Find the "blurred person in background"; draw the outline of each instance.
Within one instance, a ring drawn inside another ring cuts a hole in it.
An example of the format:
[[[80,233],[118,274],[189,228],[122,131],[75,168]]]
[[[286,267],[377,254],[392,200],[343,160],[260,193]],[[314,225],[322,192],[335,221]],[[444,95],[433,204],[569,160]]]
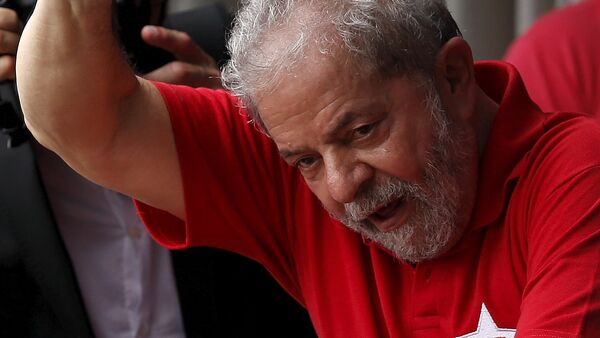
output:
[[[143,229],[130,198],[96,185],[77,174],[53,153],[42,147],[32,139],[11,149],[4,147],[9,137],[1,134],[0,166],[0,337],[149,337],[164,338],[187,337],[312,337],[314,332],[304,309],[283,291],[260,265],[243,257],[215,249],[201,248],[171,252],[157,245]],[[168,25],[192,32],[193,41],[187,33],[156,27],[146,30],[143,42],[139,31],[145,23],[160,24],[164,18],[165,1],[117,2],[114,25],[120,36],[127,56],[138,71],[150,79],[196,86],[220,87],[219,73],[213,58],[223,59],[225,29],[229,19],[218,6],[207,6],[190,13],[179,13],[163,21]],[[0,7],[0,80],[14,80],[14,60],[22,24],[14,10]],[[203,44],[212,57],[196,44]]]
[[[532,98],[544,111],[569,111],[590,114],[600,121],[600,60],[600,44],[597,39],[600,32],[600,0],[588,0],[575,4],[566,6],[551,12],[537,20],[530,29],[512,43],[505,56],[505,60],[513,64],[518,68]]]

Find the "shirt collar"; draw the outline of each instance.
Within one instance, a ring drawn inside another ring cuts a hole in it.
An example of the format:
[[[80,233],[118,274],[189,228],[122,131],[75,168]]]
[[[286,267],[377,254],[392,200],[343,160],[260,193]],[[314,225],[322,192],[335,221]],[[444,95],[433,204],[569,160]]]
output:
[[[475,63],[475,75],[478,84],[487,95],[500,105],[494,119],[483,154],[479,162],[479,172],[476,201],[468,228],[462,239],[452,248],[441,257],[447,256],[462,250],[475,236],[474,231],[492,225],[503,213],[512,192],[513,183],[521,176],[526,168],[523,161],[527,154],[543,133],[544,123],[544,114],[540,109],[530,98],[519,74],[515,67],[510,64],[499,61],[484,61]],[[393,256],[394,254],[382,246],[363,237],[363,242],[373,249],[381,250]]]
[[[469,229],[473,230],[490,225],[502,215],[512,190],[512,182],[522,174],[524,169],[522,160],[543,133],[544,115],[537,105],[530,99],[522,80],[515,67],[507,63],[496,61],[477,62],[475,68],[476,80],[485,93],[500,105],[496,114],[480,163],[476,202]]]

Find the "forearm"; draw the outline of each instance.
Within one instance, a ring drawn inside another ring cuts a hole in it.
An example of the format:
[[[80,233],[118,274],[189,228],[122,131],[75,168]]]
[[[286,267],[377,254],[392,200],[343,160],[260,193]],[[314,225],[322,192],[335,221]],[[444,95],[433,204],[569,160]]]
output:
[[[140,86],[135,76],[125,61],[112,32],[111,0],[38,0],[37,7],[23,34],[19,48],[17,62],[17,82],[26,122],[36,139],[56,152],[71,163],[85,162],[87,158],[99,157],[110,146],[122,123],[121,111],[127,100],[137,92]]]

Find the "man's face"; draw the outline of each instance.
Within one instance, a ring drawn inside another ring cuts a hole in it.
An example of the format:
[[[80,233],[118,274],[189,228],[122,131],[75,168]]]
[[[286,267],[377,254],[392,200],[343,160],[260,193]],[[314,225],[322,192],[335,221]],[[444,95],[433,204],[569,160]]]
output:
[[[259,95],[258,106],[265,125],[287,163],[298,168],[309,186],[332,216],[393,252],[397,257],[413,262],[436,257],[457,241],[469,217],[475,188],[476,146],[468,134],[467,126],[450,120],[439,104],[427,104],[426,98],[439,99],[433,89],[407,76],[382,80],[352,71],[337,59],[316,55],[320,62],[307,63],[292,74],[285,76],[276,90],[267,95]]]

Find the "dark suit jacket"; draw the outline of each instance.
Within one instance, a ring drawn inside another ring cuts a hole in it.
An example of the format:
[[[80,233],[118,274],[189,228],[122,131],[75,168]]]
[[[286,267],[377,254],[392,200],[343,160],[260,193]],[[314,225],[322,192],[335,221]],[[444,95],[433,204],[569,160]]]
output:
[[[92,332],[70,260],[55,223],[36,166],[30,142],[13,149],[6,149],[6,136],[0,134],[0,337],[92,337]],[[172,253],[174,271],[187,337],[316,337],[305,310],[285,293],[262,267],[253,261],[231,253],[209,248],[195,248]],[[209,51],[218,59],[223,51],[225,21],[221,21],[221,44],[210,47]],[[210,29],[215,30],[214,21],[212,28],[201,28],[192,34],[198,42]],[[182,19],[175,18],[169,25],[182,30],[178,25],[190,23],[189,17]],[[210,8],[209,13],[215,13],[218,9]],[[208,35],[212,39],[216,38],[213,33]]]
[[[91,331],[77,284],[67,253],[54,222],[37,172],[31,147],[28,143],[14,149],[5,149],[6,137],[1,134],[0,142],[0,337],[91,337]]]

